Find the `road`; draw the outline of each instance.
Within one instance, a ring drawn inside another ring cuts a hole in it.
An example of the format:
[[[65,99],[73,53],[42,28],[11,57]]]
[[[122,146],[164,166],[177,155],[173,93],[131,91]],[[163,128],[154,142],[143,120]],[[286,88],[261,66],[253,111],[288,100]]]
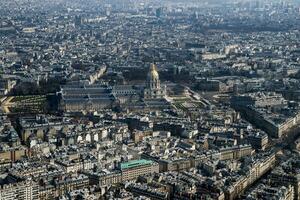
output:
[[[3,102],[2,104],[1,102],[1,107],[5,113],[9,114],[10,113],[9,106],[10,108],[12,104],[11,101],[13,98],[14,97],[7,97]]]

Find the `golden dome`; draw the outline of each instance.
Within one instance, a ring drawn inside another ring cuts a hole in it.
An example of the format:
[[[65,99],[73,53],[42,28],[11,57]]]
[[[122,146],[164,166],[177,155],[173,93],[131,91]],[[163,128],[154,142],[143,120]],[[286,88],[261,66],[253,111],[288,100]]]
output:
[[[158,79],[159,77],[159,75],[157,71],[156,66],[155,64],[151,64],[150,70],[149,73],[150,77],[152,77],[154,79]]]

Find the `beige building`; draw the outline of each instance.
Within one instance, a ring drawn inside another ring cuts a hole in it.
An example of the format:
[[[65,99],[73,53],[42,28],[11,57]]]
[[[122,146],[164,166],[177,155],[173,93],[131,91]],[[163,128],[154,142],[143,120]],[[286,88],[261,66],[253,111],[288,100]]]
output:
[[[226,190],[225,193],[225,198],[229,200],[233,200],[236,199],[241,196],[247,187],[248,187],[256,181],[268,171],[275,166],[276,160],[275,154],[273,153],[262,160],[258,161],[252,165],[250,169],[247,173],[248,174],[240,176],[236,179],[235,183],[234,181]]]
[[[254,151],[251,146],[252,145],[242,145],[240,146],[236,146],[224,148],[220,149],[220,160],[226,160],[239,159],[246,156],[251,156],[254,152]]]
[[[122,179],[123,181],[132,180],[137,178],[142,175],[155,173],[159,173],[159,165],[156,163],[150,160],[146,160],[142,159],[143,160],[133,160],[125,163],[121,163],[119,167],[122,173]]]
[[[7,200],[37,200],[39,199],[38,194],[39,196],[39,187],[37,183],[31,180],[18,180],[18,178],[11,177],[8,175],[9,177],[7,178],[11,183],[3,185],[0,184],[0,199]]]

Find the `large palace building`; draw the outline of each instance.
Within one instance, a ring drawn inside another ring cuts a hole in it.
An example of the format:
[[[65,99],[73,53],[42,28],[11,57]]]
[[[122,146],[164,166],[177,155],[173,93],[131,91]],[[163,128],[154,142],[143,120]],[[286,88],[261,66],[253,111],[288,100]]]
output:
[[[147,78],[147,81],[145,85],[121,85],[111,86],[94,84],[90,85],[84,83],[68,84],[62,87],[60,93],[61,98],[60,105],[61,109],[67,112],[84,112],[97,111],[114,107],[115,106],[120,106],[121,108],[134,109],[153,109],[170,108],[170,103],[166,99],[166,86],[161,86],[158,72],[156,66],[153,64],[151,64]]]

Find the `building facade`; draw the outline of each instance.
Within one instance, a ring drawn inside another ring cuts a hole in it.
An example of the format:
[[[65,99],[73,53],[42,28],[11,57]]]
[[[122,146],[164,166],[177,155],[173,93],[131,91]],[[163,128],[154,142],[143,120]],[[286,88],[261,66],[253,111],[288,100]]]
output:
[[[72,84],[67,85],[62,87],[60,92],[57,94],[61,96],[60,108],[66,112],[84,112],[95,111],[112,108],[112,107],[119,106],[125,108],[137,108],[141,109],[148,108],[152,109],[166,107],[170,106],[166,99],[166,86],[161,86],[158,72],[156,66],[153,64],[151,64],[145,85],[118,85],[112,86],[93,84],[80,83]]]
[[[148,174],[159,173],[159,167],[158,163],[156,163],[150,160],[146,160],[143,159],[139,160],[135,160],[124,163],[121,163],[119,167],[122,173],[122,179],[123,181],[132,180],[137,178],[142,175]]]

